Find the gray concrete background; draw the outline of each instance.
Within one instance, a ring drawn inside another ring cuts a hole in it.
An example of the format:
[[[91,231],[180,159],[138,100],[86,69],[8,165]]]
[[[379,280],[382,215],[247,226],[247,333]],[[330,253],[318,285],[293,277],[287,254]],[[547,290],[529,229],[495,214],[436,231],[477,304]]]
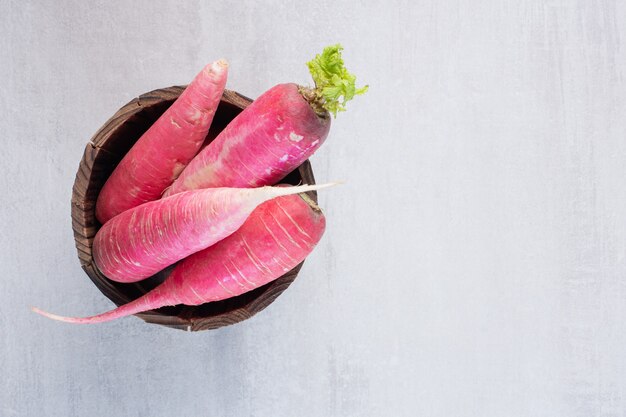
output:
[[[626,416],[626,117],[626,4],[618,0],[486,1],[422,0],[373,2],[139,1],[57,2],[0,0],[0,191],[0,256],[3,275],[0,285],[0,416],[586,416]],[[207,62],[224,56],[231,61],[229,87],[253,97],[280,81],[309,82],[305,62],[325,45],[342,41],[348,65],[371,89],[335,121],[329,140],[312,160],[318,180],[347,180],[347,185],[320,194],[328,219],[327,235],[305,265],[297,282],[270,308],[247,322],[221,330],[193,334],[147,325],[135,317],[87,328],[44,320],[27,310],[31,304],[64,314],[92,314],[112,307],[82,273],[73,247],[69,203],[75,172],[86,141],[115,110],[140,93],[159,87],[185,83]]]

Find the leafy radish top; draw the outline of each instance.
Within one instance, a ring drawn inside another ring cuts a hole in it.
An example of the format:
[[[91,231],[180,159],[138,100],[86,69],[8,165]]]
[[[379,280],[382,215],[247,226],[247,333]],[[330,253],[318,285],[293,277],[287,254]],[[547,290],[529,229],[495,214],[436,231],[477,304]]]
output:
[[[352,99],[356,95],[364,94],[368,89],[368,85],[357,89],[355,85],[356,81],[355,75],[349,73],[344,66],[344,62],[341,56],[341,52],[344,48],[339,44],[326,47],[321,54],[317,54],[314,59],[308,62],[307,65],[313,78],[315,84],[315,88],[301,87],[300,92],[309,102],[317,114],[323,117],[327,111],[331,113],[336,117],[337,112],[346,111],[345,104]]]

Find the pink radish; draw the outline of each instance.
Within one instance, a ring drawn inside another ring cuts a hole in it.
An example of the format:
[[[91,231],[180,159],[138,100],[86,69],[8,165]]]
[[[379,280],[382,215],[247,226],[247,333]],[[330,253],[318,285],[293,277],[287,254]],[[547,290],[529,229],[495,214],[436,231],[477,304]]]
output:
[[[319,241],[325,229],[325,218],[317,206],[305,196],[292,195],[278,198],[262,204],[254,211],[239,230],[216,244],[187,258],[178,264],[164,283],[137,299],[106,313],[86,318],[64,317],[48,313],[33,307],[34,311],[49,318],[66,322],[87,324],[110,321],[122,317],[175,304],[198,305],[208,302],[221,300],[239,295],[270,282],[296,266],[310,253]]]
[[[308,64],[316,84],[314,89],[291,84],[280,84],[264,93],[233,120],[226,127],[216,138],[195,157],[166,192],[165,196],[192,189],[216,187],[253,187],[274,184],[300,165],[318,149],[327,137],[331,121],[329,111],[334,113],[345,110],[344,104],[355,95],[364,93],[367,88],[355,89],[355,77],[347,72],[340,55],[341,47],[336,45],[326,49]]]
[[[310,185],[294,187],[264,187],[251,189],[231,188],[219,188],[189,191],[167,198],[150,202],[126,211],[107,222],[97,233],[93,245],[93,254],[95,263],[103,274],[112,280],[126,283],[139,281],[196,252],[210,246],[229,235],[239,228],[254,209],[263,202],[276,197],[320,189],[333,185],[334,184]]]
[[[146,202],[160,198],[164,191],[178,176],[182,170],[198,152],[207,134],[224,89],[227,77],[228,64],[223,59],[206,66],[194,79],[179,97],[151,127],[147,130],[124,157],[108,179],[99,194],[96,207],[96,217],[103,224],[122,212]]]

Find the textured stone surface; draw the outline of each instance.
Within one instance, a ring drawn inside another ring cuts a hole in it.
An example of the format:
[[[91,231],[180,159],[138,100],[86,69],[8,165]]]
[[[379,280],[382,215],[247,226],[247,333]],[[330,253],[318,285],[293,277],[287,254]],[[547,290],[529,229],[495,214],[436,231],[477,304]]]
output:
[[[0,261],[5,273],[0,285],[0,416],[163,416],[179,415],[284,416],[622,416],[626,407],[626,185],[626,53],[626,6],[623,1],[425,1],[326,2],[75,1],[57,2],[0,0],[0,167]],[[73,245],[70,214],[71,185],[86,141],[115,110],[143,91],[188,82],[204,63],[224,56],[231,61],[229,87],[253,97],[280,81],[308,82],[305,61],[324,45],[341,41],[347,63],[372,88],[335,121],[329,140],[312,160],[318,182],[343,178],[347,184],[319,194],[328,216],[328,233],[295,282],[270,308],[244,323],[216,331],[193,334],[147,325],[135,317],[88,328],[47,321],[27,310],[31,304],[63,314],[91,314],[113,306],[82,273]]]

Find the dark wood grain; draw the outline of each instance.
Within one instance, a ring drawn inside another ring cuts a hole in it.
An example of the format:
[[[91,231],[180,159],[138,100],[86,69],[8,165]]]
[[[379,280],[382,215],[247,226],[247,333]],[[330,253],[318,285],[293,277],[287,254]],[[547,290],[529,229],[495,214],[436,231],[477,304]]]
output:
[[[79,260],[84,271],[100,291],[118,306],[137,298],[154,288],[166,278],[171,268],[138,283],[126,284],[111,281],[100,272],[93,261],[92,252],[93,239],[101,225],[95,217],[95,205],[99,192],[115,167],[136,141],[180,95],[186,86],[175,86],[148,92],[134,99],[120,109],[101,127],[87,144],[77,172],[72,194],[71,209],[72,225]],[[302,263],[278,279],[264,286],[231,299],[194,306],[182,306],[167,307],[138,314],[140,318],[149,323],[190,331],[209,330],[237,323],[251,317],[271,304],[294,280],[302,267]],[[210,142],[239,113],[253,101],[233,91],[226,90],[217,110],[205,144]],[[296,170],[288,175],[282,182],[293,184],[304,183],[315,184],[311,163],[307,161]],[[311,191],[310,197],[317,201],[317,194]]]

